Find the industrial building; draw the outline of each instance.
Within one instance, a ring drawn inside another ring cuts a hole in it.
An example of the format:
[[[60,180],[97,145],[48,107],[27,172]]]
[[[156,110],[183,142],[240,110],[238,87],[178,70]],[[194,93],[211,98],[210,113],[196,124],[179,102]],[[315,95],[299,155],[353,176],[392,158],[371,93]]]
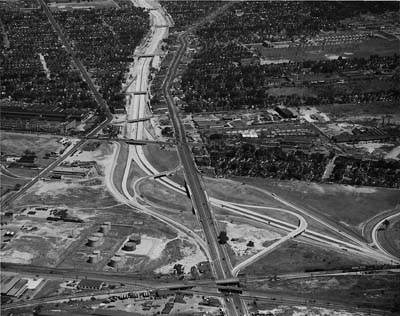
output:
[[[12,297],[20,298],[25,291],[26,291],[28,287],[27,288],[28,281],[24,279],[22,279],[15,277],[9,277],[1,281],[1,295],[6,295]]]
[[[99,290],[101,290],[105,284],[103,281],[88,279],[83,279],[78,283],[77,288],[80,289]]]

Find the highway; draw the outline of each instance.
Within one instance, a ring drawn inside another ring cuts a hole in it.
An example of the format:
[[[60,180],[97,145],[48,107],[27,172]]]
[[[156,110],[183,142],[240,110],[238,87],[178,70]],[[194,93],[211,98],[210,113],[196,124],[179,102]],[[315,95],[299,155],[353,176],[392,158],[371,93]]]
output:
[[[186,139],[184,130],[172,98],[169,92],[169,84],[173,80],[181,58],[187,47],[186,37],[188,31],[179,36],[180,46],[167,73],[167,77],[163,84],[163,92],[166,98],[175,134],[177,151],[184,171],[185,178],[196,214],[203,229],[206,241],[185,226],[151,208],[139,203],[137,194],[132,195],[128,188],[132,185],[129,181],[129,174],[133,161],[148,175],[155,176],[161,174],[150,164],[145,155],[141,143],[154,142],[146,139],[145,132],[146,127],[145,123],[150,114],[147,104],[148,94],[134,93],[138,91],[148,91],[148,80],[153,57],[156,53],[161,40],[168,35],[168,20],[163,9],[145,0],[134,0],[135,4],[148,9],[152,20],[152,28],[143,45],[137,49],[135,62],[130,71],[134,78],[126,88],[126,93],[132,96],[127,101],[127,119],[125,123],[124,137],[131,140],[127,159],[122,180],[122,193],[117,189],[114,182],[114,172],[121,147],[120,142],[114,142],[114,160],[110,170],[106,175],[107,186],[118,201],[129,206],[135,211],[143,212],[168,225],[184,235],[197,244],[211,263],[216,279],[226,279],[236,275],[243,269],[285,242],[300,235],[306,239],[321,243],[336,249],[343,247],[361,256],[367,256],[387,262],[398,262],[398,260],[381,249],[375,237],[374,243],[378,248],[379,252],[372,249],[354,237],[321,220],[317,217],[302,209],[267,191],[263,192],[297,212],[284,209],[273,208],[282,212],[290,213],[299,219],[299,225],[293,225],[272,217],[258,213],[252,209],[256,208],[268,210],[268,207],[233,203],[209,197],[206,192],[204,184],[194,162],[191,151]],[[230,263],[225,247],[219,244],[217,238],[219,231],[212,209],[211,205],[223,208],[231,212],[257,221],[262,224],[275,226],[289,232],[288,234],[260,252],[234,267]],[[100,107],[104,109],[107,116],[106,120],[50,165],[11,198],[14,199],[21,195],[38,180],[43,177],[107,124],[112,120],[108,107],[95,88],[84,67],[76,57],[67,39],[59,26],[55,21],[43,0],[39,0],[49,18],[92,92]],[[229,315],[246,315],[246,304],[243,304],[242,298],[254,298],[257,293],[247,292],[241,298],[237,295],[231,296],[231,300],[224,300]],[[303,215],[308,216],[325,226],[348,239],[348,242],[309,230],[307,222]],[[181,194],[186,194],[185,188],[166,177],[155,180]],[[105,274],[104,279],[118,279],[119,275],[110,275]],[[141,281],[137,283],[149,286],[153,282]],[[293,302],[302,306],[301,299],[297,298]],[[88,275],[91,273],[81,271],[79,275]],[[93,272],[92,277],[97,278],[102,277]],[[132,275],[131,282],[137,282]],[[288,298],[287,303],[291,302]]]
[[[162,87],[164,95],[166,99],[170,116],[174,130],[176,141],[178,142],[177,149],[178,155],[184,170],[184,174],[187,185],[194,210],[200,221],[209,249],[211,257],[211,262],[215,275],[216,279],[230,279],[232,275],[230,260],[225,248],[218,241],[217,237],[219,234],[208,198],[193,159],[192,154],[186,139],[184,129],[168,87],[174,78],[181,59],[187,48],[187,40],[186,42],[187,31],[184,34],[179,36],[180,45],[167,72],[167,75]],[[232,300],[226,300],[225,304],[229,315],[244,315],[246,308],[238,294],[232,294]]]

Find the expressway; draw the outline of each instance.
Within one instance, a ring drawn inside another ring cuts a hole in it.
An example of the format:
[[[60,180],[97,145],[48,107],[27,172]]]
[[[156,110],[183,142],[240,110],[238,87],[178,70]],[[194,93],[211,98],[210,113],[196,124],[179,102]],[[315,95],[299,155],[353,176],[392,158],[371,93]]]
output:
[[[185,178],[191,194],[193,206],[202,225],[207,240],[207,244],[198,236],[184,226],[153,210],[138,203],[137,196],[132,196],[128,189],[129,185],[129,173],[133,161],[144,171],[149,175],[156,175],[160,173],[148,162],[141,146],[129,146],[128,157],[122,181],[122,193],[115,189],[113,173],[110,173],[109,188],[117,199],[135,209],[146,213],[186,234],[200,246],[212,263],[214,273],[218,279],[229,278],[234,273],[238,272],[242,267],[231,268],[225,250],[217,241],[218,230],[215,224],[209,202],[217,206],[223,204],[226,209],[250,218],[254,217],[261,222],[268,224],[272,222],[270,218],[262,218],[259,213],[247,210],[245,206],[235,205],[228,202],[210,198],[206,194],[192,157],[191,152],[185,138],[185,134],[169,91],[169,82],[173,79],[181,57],[186,50],[185,32],[179,37],[180,46],[164,81],[163,87],[175,132],[178,153],[185,173]],[[146,100],[147,94],[132,94],[135,91],[148,91],[147,81],[150,63],[160,41],[166,34],[167,30],[162,10],[152,9],[150,13],[153,20],[152,36],[142,49],[142,57],[137,59],[131,72],[136,79],[128,88],[126,92],[131,94],[127,104],[127,119],[124,137],[143,141],[145,137],[145,124],[140,119],[149,115]],[[344,236],[352,241],[346,244],[341,240],[316,233],[305,231],[306,227],[305,221],[300,220],[299,227],[286,227],[289,232],[289,237],[285,237],[282,242],[299,234],[308,234],[307,238],[313,239],[337,249],[344,244],[349,248],[354,247],[358,254],[363,255],[365,251],[372,256],[377,256],[377,252],[372,252],[359,241],[350,236]],[[237,305],[242,315],[244,309],[239,296],[234,296],[232,300],[226,303],[230,315],[238,315]],[[156,180],[179,193],[185,193],[185,188],[165,176]],[[282,200],[290,208],[309,216],[307,212],[294,206]],[[136,0],[137,5],[149,7],[148,3],[143,0]],[[260,255],[246,262],[249,264],[258,259]],[[263,254],[280,245],[276,244],[271,248],[267,249]],[[117,144],[116,157],[119,150],[121,144]],[[332,226],[328,226],[335,231],[342,233]],[[327,224],[316,218],[316,220],[327,226]],[[383,256],[381,260],[387,260],[387,256]],[[113,172],[117,159],[114,159]],[[269,195],[276,196],[268,192]]]
[[[163,85],[163,90],[166,96],[175,131],[176,138],[178,143],[177,148],[185,173],[186,180],[192,194],[193,205],[202,222],[207,243],[204,247],[199,239],[194,237],[197,242],[206,254],[213,268],[216,278],[223,279],[231,277],[231,267],[226,251],[218,242],[217,238],[218,232],[215,226],[207,197],[200,182],[190,149],[185,139],[183,130],[168,90],[170,80],[174,77],[179,61],[186,49],[186,42],[181,39],[181,45],[168,72],[167,77]],[[147,115],[148,108],[146,102],[147,94],[133,94],[127,105],[127,120],[124,137],[142,141],[144,137],[145,124],[140,119]],[[128,203],[162,220],[171,224],[170,220],[139,204],[128,190],[128,180],[130,168],[133,160],[142,170],[148,170],[154,174],[158,173],[154,168],[150,167],[144,154],[143,149],[139,146],[129,146],[127,162],[122,180],[123,197],[120,196],[120,200],[127,199]],[[160,42],[167,32],[168,28],[164,27],[167,22],[163,15],[164,11],[160,9],[154,9],[149,11],[153,21],[152,37],[147,43],[147,47],[142,48],[142,56],[150,56],[154,55]],[[152,57],[143,57],[135,59],[134,69],[130,72],[136,77],[136,81],[127,88],[126,93],[131,93],[135,91],[147,91],[148,74]],[[238,297],[234,302],[227,303],[231,315],[238,315],[237,308],[242,315],[241,301]],[[149,8],[147,1],[136,1],[134,4]],[[113,190],[114,195],[121,194]],[[179,223],[174,223],[175,229]],[[184,227],[178,227],[182,231]],[[130,121],[135,123],[127,123]]]

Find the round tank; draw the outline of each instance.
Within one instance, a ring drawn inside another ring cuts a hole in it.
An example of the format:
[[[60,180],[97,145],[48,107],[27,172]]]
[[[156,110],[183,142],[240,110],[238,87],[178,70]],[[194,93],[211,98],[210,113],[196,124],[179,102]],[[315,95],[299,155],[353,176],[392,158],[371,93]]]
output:
[[[100,227],[100,233],[104,234],[108,234],[109,230],[110,232],[110,227],[108,225],[104,224],[103,223]]]
[[[110,265],[112,267],[116,267],[114,268],[120,267],[122,258],[119,256],[113,256],[110,260],[109,266]]]
[[[92,237],[93,236],[100,238],[103,238],[104,235],[102,234],[104,233],[98,232],[94,233],[93,233]]]
[[[93,247],[97,246],[100,242],[100,238],[95,236],[92,236],[88,238],[88,242],[87,245],[91,247]]]
[[[134,233],[136,234],[132,234],[129,239],[129,242],[133,242],[137,244],[137,245],[141,243],[141,238],[140,234],[138,234]]]
[[[134,251],[136,248],[136,243],[134,242],[129,242],[125,243],[125,244],[123,248],[123,250],[128,251]]]
[[[98,256],[94,255],[89,255],[88,260],[88,262],[94,264],[92,263],[97,263],[98,261]]]

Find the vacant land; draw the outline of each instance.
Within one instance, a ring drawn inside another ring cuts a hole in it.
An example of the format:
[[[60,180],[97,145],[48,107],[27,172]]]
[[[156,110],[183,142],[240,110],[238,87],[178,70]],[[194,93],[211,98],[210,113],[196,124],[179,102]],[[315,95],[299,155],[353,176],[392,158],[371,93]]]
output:
[[[46,153],[54,152],[58,152],[65,147],[59,141],[61,137],[46,135],[41,135],[6,132],[2,131],[1,144],[1,151],[4,155],[20,157],[24,152],[28,150],[35,153],[36,156],[35,163],[39,167],[35,169],[23,168],[16,168],[2,169],[0,176],[1,182],[0,180],[1,197],[4,194],[20,187],[27,183],[29,179],[35,177],[40,171],[40,169],[46,167],[56,159],[54,158],[44,158]]]
[[[399,202],[399,190],[368,187],[356,187],[334,184],[323,184],[309,183],[298,181],[281,181],[269,179],[243,178],[237,179],[254,185],[276,194],[284,199],[317,215],[319,218],[327,220],[342,226],[361,236],[361,230],[364,222],[375,215],[387,210],[394,209]]]
[[[268,48],[256,45],[254,48],[259,51],[263,58],[273,60],[288,60],[292,61],[317,60],[326,60],[341,56],[345,57],[350,54],[353,57],[361,58],[362,57],[366,58],[374,54],[378,54],[382,56],[388,55],[392,55],[398,52],[399,44],[399,40],[391,41],[379,38],[371,38],[361,43],[352,43],[339,45],[304,47],[282,48],[280,49]]]
[[[179,159],[176,150],[172,147],[168,147],[168,149],[163,149],[158,145],[153,145],[149,144],[143,147],[143,149],[146,157],[153,167],[157,170],[161,172],[171,170],[177,167],[179,163]]]
[[[253,284],[258,290],[267,291],[281,291],[285,293],[297,296],[299,295],[317,300],[330,300],[340,302],[351,302],[355,305],[365,308],[375,308],[389,310],[399,310],[400,297],[398,295],[398,286],[400,279],[398,274],[381,275],[377,274],[369,275],[350,275],[302,278],[289,280],[280,280],[262,284],[261,282],[257,285]]]
[[[32,151],[36,153],[37,157],[43,157],[47,152],[58,151],[64,147],[59,141],[61,137],[46,135],[25,134],[21,133],[3,132],[2,130],[1,148],[2,147],[1,151],[7,154],[12,155],[20,155],[26,150]]]
[[[216,198],[233,203],[248,204],[257,206],[276,207],[280,207],[284,208],[285,206],[265,194],[245,185],[243,182],[224,179],[204,178],[206,187],[210,197]]]
[[[264,225],[258,224],[254,221],[247,221],[243,220],[238,217],[230,216],[218,221],[218,228],[221,230],[226,231],[229,239],[227,243],[231,250],[232,263],[238,263],[243,261],[253,255],[264,249],[266,243],[271,243],[282,237],[282,234],[276,232],[273,228],[267,227]]]
[[[346,254],[337,252],[320,246],[310,245],[290,240],[274,251],[243,270],[243,272],[249,275],[266,275],[295,272],[302,272],[313,269],[322,269],[327,270],[345,268],[371,263],[371,262],[366,259],[360,259],[354,258]]]
[[[116,146],[119,146],[119,154],[117,158],[117,162],[116,162],[112,180],[114,183],[117,190],[122,194],[123,194],[122,185],[122,181],[126,165],[128,154],[128,147],[130,146],[125,143],[121,143]]]
[[[389,114],[394,116],[399,115],[399,109],[397,103],[367,103],[360,106],[354,106],[354,104],[340,104],[318,105],[318,110],[325,113],[328,113],[331,118],[336,120],[351,121],[359,120],[363,118],[370,117],[377,117],[377,120],[381,120],[381,115]]]
[[[102,183],[91,185],[92,180],[89,182],[84,181],[76,182],[71,181],[69,183],[53,181],[40,181],[30,188],[25,195],[14,202],[14,206],[37,205],[64,205],[68,207],[79,207],[86,208],[105,207],[115,205],[117,203]]]
[[[80,234],[89,227],[88,223],[47,222],[45,219],[39,218],[27,217],[23,215],[18,217],[11,223],[2,229],[2,235],[6,230],[15,232],[15,236],[10,241],[6,243],[1,252],[1,261],[6,262],[29,264],[30,263],[43,266],[53,266],[58,263],[62,255],[74,241],[78,239]]]
[[[192,206],[191,202],[187,196],[183,194],[174,191],[161,184],[157,181],[150,179],[146,179],[139,183],[137,189],[140,194],[140,198],[143,199],[145,204],[150,204],[150,207],[155,208],[164,215],[166,215],[170,218],[173,219],[191,229],[197,232],[201,231],[198,221],[192,211]]]
[[[142,196],[149,201],[162,207],[171,209],[182,210],[185,212],[190,212],[192,207],[189,198],[183,194],[174,191],[161,184],[157,181],[151,179],[147,179],[140,182],[137,189],[141,192],[141,196]]]
[[[390,253],[398,257],[400,256],[400,216],[396,216],[398,217],[392,219],[387,227],[382,229],[378,231],[378,239],[383,248],[387,250]]]

